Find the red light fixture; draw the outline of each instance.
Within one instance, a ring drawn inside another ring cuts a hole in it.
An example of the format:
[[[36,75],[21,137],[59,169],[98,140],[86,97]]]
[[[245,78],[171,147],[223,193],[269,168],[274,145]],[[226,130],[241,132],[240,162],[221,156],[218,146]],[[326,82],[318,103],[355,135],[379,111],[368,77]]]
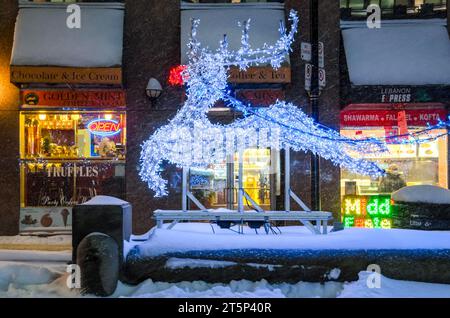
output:
[[[172,86],[181,86],[184,84],[183,77],[182,73],[186,70],[187,66],[185,65],[180,65],[173,67],[170,71],[168,81],[168,83]]]

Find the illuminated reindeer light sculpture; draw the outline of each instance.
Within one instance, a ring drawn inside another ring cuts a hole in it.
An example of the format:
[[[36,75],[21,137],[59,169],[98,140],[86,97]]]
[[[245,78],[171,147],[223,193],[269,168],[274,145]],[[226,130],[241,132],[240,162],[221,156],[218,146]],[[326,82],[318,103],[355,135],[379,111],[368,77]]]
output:
[[[216,51],[201,48],[197,36],[197,31],[200,21],[193,19],[188,53],[189,63],[181,75],[187,88],[187,99],[174,118],[166,125],[159,128],[142,146],[140,176],[155,193],[156,198],[167,195],[167,181],[160,176],[161,164],[165,160],[180,167],[204,167],[210,164],[222,162],[229,155],[240,153],[247,148],[293,149],[295,151],[309,151],[333,162],[354,172],[375,176],[381,175],[385,172],[372,162],[353,158],[349,153],[366,153],[384,150],[384,145],[376,140],[355,140],[343,137],[337,131],[319,124],[293,104],[279,101],[267,108],[256,110],[231,96],[227,89],[228,69],[233,66],[246,70],[248,66],[269,64],[274,68],[278,68],[291,50],[298,24],[297,14],[291,10],[289,18],[292,25],[289,33],[280,22],[280,39],[271,46],[265,44],[262,48],[252,49],[249,43],[249,33],[250,21],[243,22],[242,47],[236,51],[229,51],[226,35]],[[243,117],[228,125],[212,124],[207,116],[209,109],[219,100],[224,101],[225,105],[243,113]]]

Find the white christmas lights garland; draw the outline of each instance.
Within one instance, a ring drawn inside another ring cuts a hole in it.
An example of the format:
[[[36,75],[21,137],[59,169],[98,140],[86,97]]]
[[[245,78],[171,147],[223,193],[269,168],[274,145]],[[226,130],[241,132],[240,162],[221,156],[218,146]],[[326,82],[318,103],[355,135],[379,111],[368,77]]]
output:
[[[267,108],[255,110],[232,97],[227,89],[228,71],[232,65],[244,70],[252,65],[262,65],[269,64],[274,68],[279,68],[290,51],[298,25],[298,15],[292,10],[289,16],[292,25],[290,32],[286,31],[284,25],[280,24],[280,38],[273,46],[265,45],[261,48],[253,49],[249,43],[249,35],[250,20],[244,22],[240,49],[236,51],[229,51],[226,37],[221,41],[219,49],[212,51],[202,48],[196,36],[200,20],[193,20],[188,54],[189,62],[182,75],[186,88],[187,100],[172,120],[166,125],[159,128],[142,146],[139,175],[155,193],[156,197],[167,195],[167,181],[161,177],[161,164],[165,160],[180,167],[205,167],[210,164],[221,163],[227,156],[242,152],[245,148],[270,148],[279,150],[288,147],[296,151],[309,151],[353,172],[373,176],[379,176],[385,173],[376,163],[350,156],[349,153],[365,153],[386,151],[385,142],[373,139],[356,140],[344,137],[334,130],[317,123],[292,103],[279,101]],[[212,124],[207,116],[208,110],[219,100],[224,100],[227,106],[241,111],[245,117],[227,125]]]

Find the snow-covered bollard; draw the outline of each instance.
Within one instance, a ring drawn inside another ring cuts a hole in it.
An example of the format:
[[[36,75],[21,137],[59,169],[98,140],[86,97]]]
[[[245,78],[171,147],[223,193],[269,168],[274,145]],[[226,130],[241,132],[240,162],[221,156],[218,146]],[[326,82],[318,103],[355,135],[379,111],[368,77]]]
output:
[[[113,197],[103,196],[97,196],[84,204],[78,205],[73,208],[72,244],[73,252],[72,256],[73,262],[80,266],[81,274],[82,290],[86,293],[91,293],[102,296],[107,296],[113,293],[119,278],[123,277],[124,260],[126,256],[124,253],[124,240],[129,241],[132,230],[132,212],[131,205],[127,202]]]
[[[100,233],[91,233],[82,239],[77,250],[77,263],[81,270],[81,285],[83,294],[93,294],[97,296],[108,296],[114,293],[119,279],[120,266],[119,263],[119,249],[115,240],[106,234]]]

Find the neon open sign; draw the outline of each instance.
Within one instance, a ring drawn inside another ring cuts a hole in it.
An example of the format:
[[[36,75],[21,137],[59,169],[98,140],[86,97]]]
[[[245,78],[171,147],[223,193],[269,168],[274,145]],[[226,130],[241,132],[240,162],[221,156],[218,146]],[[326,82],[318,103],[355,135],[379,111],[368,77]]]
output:
[[[104,119],[99,119],[91,121],[87,126],[87,130],[88,128],[89,132],[95,135],[104,136],[112,136],[120,133],[122,129],[121,128],[120,122],[114,120]]]
[[[392,224],[391,199],[389,195],[379,195],[365,196],[345,195],[342,203],[343,213],[343,221],[345,227],[354,227],[377,228],[391,228]]]

